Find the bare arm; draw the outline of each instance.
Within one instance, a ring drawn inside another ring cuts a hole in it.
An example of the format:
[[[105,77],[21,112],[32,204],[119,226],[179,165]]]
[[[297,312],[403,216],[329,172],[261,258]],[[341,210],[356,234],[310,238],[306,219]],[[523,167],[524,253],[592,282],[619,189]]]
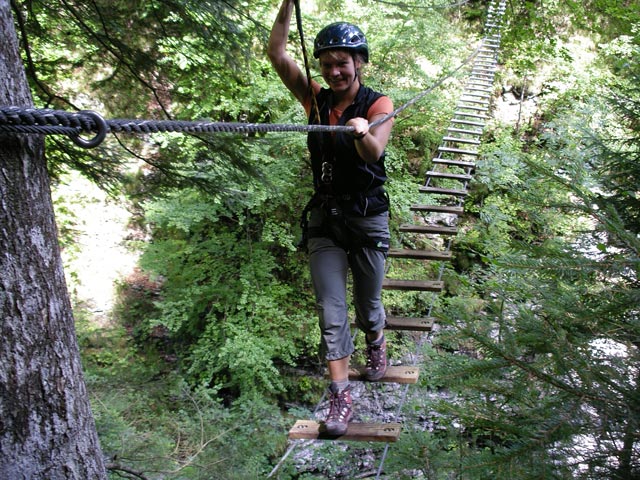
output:
[[[274,68],[280,77],[284,84],[301,103],[306,96],[308,89],[308,80],[294,60],[286,51],[290,23],[294,5],[294,0],[283,0],[283,1],[271,31],[268,46],[267,54]]]
[[[387,121],[370,129],[368,125],[385,116],[383,112],[368,119],[359,117],[349,120],[345,125],[354,127],[354,142],[359,155],[366,163],[373,163],[377,162],[385,149],[389,139],[393,123],[392,121]]]

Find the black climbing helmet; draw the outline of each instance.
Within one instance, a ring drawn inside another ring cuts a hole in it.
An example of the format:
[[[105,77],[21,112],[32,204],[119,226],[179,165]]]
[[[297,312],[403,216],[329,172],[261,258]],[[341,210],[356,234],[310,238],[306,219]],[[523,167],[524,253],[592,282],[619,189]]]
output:
[[[332,49],[349,49],[362,54],[365,63],[367,63],[369,54],[368,46],[366,38],[363,32],[356,26],[352,24],[344,22],[337,22],[326,26],[318,33],[314,41],[314,57],[318,59],[320,52]]]

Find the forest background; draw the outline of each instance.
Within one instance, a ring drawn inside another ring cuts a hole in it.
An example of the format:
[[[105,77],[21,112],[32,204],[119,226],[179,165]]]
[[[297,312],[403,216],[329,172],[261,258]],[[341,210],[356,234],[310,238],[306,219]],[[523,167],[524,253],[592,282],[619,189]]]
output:
[[[640,207],[638,137],[640,129],[640,6],[636,0],[507,2],[492,120],[483,138],[482,155],[445,277],[447,291],[436,299],[437,330],[422,350],[421,393],[406,406],[416,424],[430,428],[408,429],[390,451],[385,467],[386,478],[640,478],[640,334],[638,268]],[[265,478],[286,449],[286,432],[296,417],[308,418],[325,385],[317,352],[318,333],[305,256],[296,250],[299,215],[312,191],[303,135],[295,133],[111,136],[97,150],[80,150],[63,137],[47,137],[47,156],[71,292],[81,288],[82,274],[71,269],[78,247],[79,210],[88,208],[86,196],[68,193],[79,172],[131,212],[129,247],[139,255],[139,268],[118,282],[118,302],[106,320],[100,320],[75,297],[77,331],[99,436],[113,478]],[[15,2],[15,16],[36,106],[69,110],[95,109],[108,118],[163,118],[305,124],[302,111],[278,80],[265,55],[267,36],[278,6],[275,1],[98,1]],[[398,107],[459,66],[478,45],[488,2],[470,1],[451,6],[425,1],[402,2],[363,0],[345,2],[319,1],[302,4],[304,32],[310,40],[324,24],[340,19],[358,23],[368,35],[372,54],[365,72],[365,83],[388,94]],[[410,219],[409,205],[426,201],[417,189],[442,138],[465,79],[463,70],[397,118],[388,152],[393,230]],[[353,478],[360,474],[355,450],[320,449],[320,461],[283,465],[277,478]],[[432,296],[384,294],[390,313],[422,317]],[[414,347],[413,337],[393,332],[390,356],[398,358]],[[393,266],[416,276],[431,274],[433,266]],[[300,59],[299,38],[292,27],[291,53]]]

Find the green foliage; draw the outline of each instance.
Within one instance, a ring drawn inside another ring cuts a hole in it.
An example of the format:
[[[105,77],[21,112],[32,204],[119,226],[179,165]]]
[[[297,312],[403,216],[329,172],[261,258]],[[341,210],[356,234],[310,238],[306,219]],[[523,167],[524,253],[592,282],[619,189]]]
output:
[[[473,478],[634,478],[638,475],[637,434],[638,427],[637,378],[635,371],[639,357],[637,310],[637,219],[634,195],[624,194],[637,185],[637,90],[635,85],[615,81],[613,102],[588,95],[589,85],[556,97],[543,122],[515,142],[508,134],[494,136],[494,143],[486,148],[475,196],[470,207],[479,217],[469,234],[458,240],[457,249],[479,253],[484,263],[475,266],[466,288],[442,304],[443,329],[430,356],[433,376],[427,384],[448,390],[445,399],[435,398],[425,406],[444,416],[438,424],[456,424],[456,428],[436,431],[457,455],[457,465],[449,452],[429,451],[430,465],[440,465],[433,477],[452,470]]]
[[[279,433],[284,427],[279,412],[256,397],[227,408],[206,389],[195,390],[184,383],[180,376],[161,370],[166,366],[158,359],[144,358],[123,344],[113,355],[120,359],[107,365],[90,355],[84,358],[88,384],[93,396],[93,411],[111,478],[119,478],[125,470],[155,472],[163,478],[222,479],[262,478],[267,472],[268,458],[275,454],[282,443],[282,437]],[[111,340],[108,345],[113,348],[114,344]]]
[[[540,73],[536,115],[522,131],[498,124],[490,127],[465,212],[462,234],[455,239],[453,264],[442,271],[448,295],[384,292],[388,313],[418,317],[435,304],[441,329],[423,353],[428,366],[421,375],[421,394],[409,400],[408,408],[428,430],[407,430],[388,458],[389,478],[560,478],[636,478],[638,474],[638,250],[638,73],[638,3],[595,0],[586,2],[511,2],[502,41],[502,59],[520,87]],[[123,327],[108,331],[94,330],[78,312],[79,335],[103,448],[115,466],[158,472],[165,478],[263,478],[286,447],[283,432],[289,422],[275,402],[315,402],[325,382],[316,376],[298,374],[317,363],[318,330],[305,257],[296,251],[299,215],[310,195],[310,173],[302,134],[210,135],[155,134],[145,137],[111,139],[97,152],[80,152],[63,139],[47,140],[51,173],[57,177],[72,167],[111,190],[125,189],[138,208],[140,222],[152,237],[140,262],[143,269],[121,283],[121,300],[115,313]],[[264,46],[275,2],[161,2],[27,2],[20,6],[33,60],[28,71],[38,106],[97,109],[109,116],[304,123],[304,115],[265,60]],[[457,66],[474,49],[484,6],[474,1],[460,10],[426,9],[432,2],[414,1],[409,5],[365,0],[356,2],[323,1],[302,5],[307,42],[321,26],[338,18],[359,23],[369,36],[373,59],[364,72],[366,83],[386,93],[400,106]],[[387,160],[394,246],[434,247],[431,241],[401,236],[397,226],[413,219],[408,205],[430,201],[416,192],[452,113],[462,74],[402,113],[396,120]],[[302,472],[290,463],[284,466],[280,478],[352,477],[359,474],[352,452],[321,446],[322,465]],[[441,265],[393,261],[389,275],[401,278],[435,278]],[[395,334],[390,346],[393,357],[410,349],[411,337]],[[61,220],[66,249],[73,238],[73,216]],[[59,199],[60,214],[74,211]],[[140,156],[147,164],[132,174]],[[298,405],[290,413],[310,414]]]

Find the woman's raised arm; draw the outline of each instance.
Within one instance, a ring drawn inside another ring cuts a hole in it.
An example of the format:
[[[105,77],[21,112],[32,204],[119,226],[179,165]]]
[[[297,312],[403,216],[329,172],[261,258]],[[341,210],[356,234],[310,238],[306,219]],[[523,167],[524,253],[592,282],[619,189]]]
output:
[[[267,53],[271,62],[284,84],[301,103],[307,94],[308,90],[308,80],[300,68],[293,59],[286,51],[290,23],[294,6],[294,0],[283,0],[283,1],[271,31],[269,40]]]

